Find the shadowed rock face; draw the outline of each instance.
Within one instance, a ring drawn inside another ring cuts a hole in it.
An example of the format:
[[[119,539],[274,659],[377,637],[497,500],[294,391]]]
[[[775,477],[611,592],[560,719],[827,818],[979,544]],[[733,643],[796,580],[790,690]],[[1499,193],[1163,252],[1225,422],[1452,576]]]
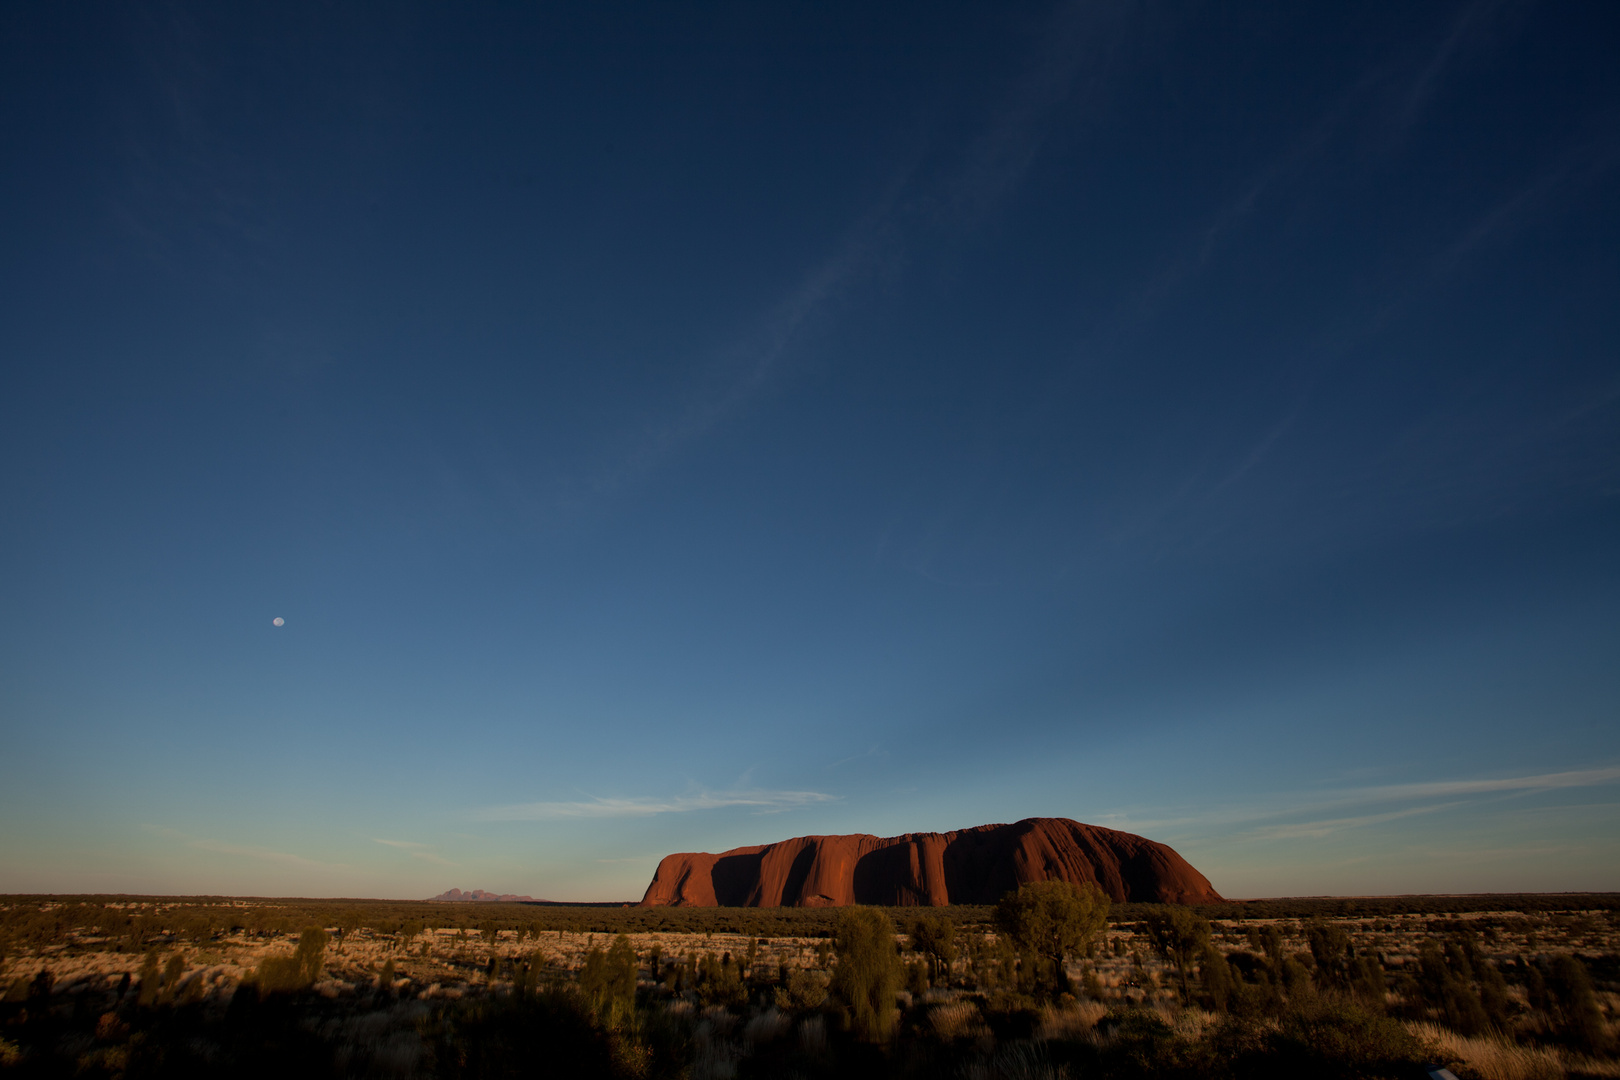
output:
[[[1023,883],[1051,879],[1097,883],[1112,900],[1193,904],[1221,900],[1207,880],[1170,847],[1135,835],[1057,818],[1031,818],[1009,825],[988,825],[953,832],[908,834],[887,839],[868,835],[808,836],[762,846],[738,848],[717,855],[691,852],[664,857],[642,901],[642,906],[841,906],[851,904],[925,906],[958,903],[991,903]]]

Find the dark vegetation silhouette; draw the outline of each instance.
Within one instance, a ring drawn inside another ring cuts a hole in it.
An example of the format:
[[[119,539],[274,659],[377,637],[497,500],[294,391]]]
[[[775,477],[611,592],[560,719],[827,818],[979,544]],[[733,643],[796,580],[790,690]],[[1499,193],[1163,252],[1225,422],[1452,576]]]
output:
[[[949,915],[933,910],[927,910],[911,919],[908,930],[911,948],[926,959],[928,979],[932,982],[938,982],[949,977],[957,953],[956,942],[956,925]]]
[[[7,963],[0,1013],[0,1077],[689,1077],[1263,1077],[1424,1077],[1423,1064],[1439,1059],[1462,1077],[1616,1075],[1615,1007],[1620,1001],[1620,897],[1496,898],[1381,900],[1346,917],[1331,900],[1199,908],[1123,905],[1063,883],[1036,883],[1008,893],[994,908],[901,908],[675,913],[630,909],[549,910],[521,905],[414,905],[356,902],[0,898],[0,955]],[[239,983],[216,975],[224,947],[253,943],[258,963]],[[128,959],[122,971],[88,980],[73,964],[89,951]],[[686,929],[650,942],[640,918],[676,913]],[[429,987],[410,975],[430,960],[454,982]],[[555,949],[563,934],[580,945],[562,964]]]

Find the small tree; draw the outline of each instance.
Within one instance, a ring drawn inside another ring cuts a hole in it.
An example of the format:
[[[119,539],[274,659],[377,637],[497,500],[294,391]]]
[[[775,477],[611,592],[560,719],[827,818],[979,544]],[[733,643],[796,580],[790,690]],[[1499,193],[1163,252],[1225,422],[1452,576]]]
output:
[[[1464,1035],[1480,1035],[1490,1026],[1490,1019],[1472,985],[1472,970],[1462,949],[1455,947],[1443,951],[1437,943],[1429,942],[1420,953],[1416,983],[1417,997],[1439,1010],[1446,1025]]]
[[[1352,993],[1373,1009],[1380,1011],[1385,1007],[1386,982],[1384,969],[1376,958],[1363,955],[1355,960],[1350,969],[1350,986]]]
[[[1060,991],[1068,985],[1063,963],[1067,957],[1083,955],[1094,938],[1106,925],[1109,899],[1095,883],[1088,882],[1081,889],[1062,879],[1028,883],[1003,896],[996,909],[995,918],[998,927],[1036,968],[1033,981],[1038,989]]]
[[[178,993],[179,983],[185,973],[185,964],[180,952],[172,954],[164,969],[162,979],[162,986],[159,996],[160,1001],[172,1001]]]
[[[304,983],[310,984],[316,981],[321,974],[324,951],[328,941],[328,935],[321,927],[312,925],[304,928],[300,935],[299,942],[295,955]]]
[[[307,987],[317,980],[321,972],[324,950],[329,936],[319,926],[309,926],[301,933],[297,949],[292,956],[274,956],[264,958],[257,967],[257,980],[260,990],[267,992],[282,992],[298,990]]]
[[[1611,1042],[1586,968],[1578,958],[1565,953],[1554,961],[1549,987],[1556,1002],[1564,1033],[1580,1048],[1590,1054],[1600,1054],[1607,1051]]]
[[[847,1007],[857,1037],[871,1041],[885,1041],[893,1031],[896,994],[901,983],[902,967],[895,941],[894,926],[888,914],[880,909],[854,905],[841,911],[836,925],[835,944],[838,958],[829,990]]]
[[[956,956],[955,927],[950,917],[942,913],[926,912],[913,920],[910,930],[912,948],[926,957],[928,961],[928,974],[931,981],[937,984],[943,975],[948,981],[951,965]]]
[[[1202,954],[1204,948],[1210,941],[1210,924],[1188,908],[1177,905],[1167,905],[1148,916],[1147,928],[1150,941],[1158,954],[1177,968],[1183,1002],[1190,1003],[1189,970],[1193,961]]]
[[[1284,958],[1284,940],[1280,929],[1275,923],[1267,926],[1255,934],[1260,949],[1269,960],[1275,965],[1280,965]]]
[[[338,950],[341,954],[344,941],[360,928],[364,921],[359,911],[349,909],[340,913],[335,924],[338,944]]]
[[[621,932],[606,952],[598,947],[592,947],[587,954],[579,978],[580,988],[603,1019],[610,1023],[616,1023],[630,1015],[634,1010],[636,986],[636,958],[628,937]]]
[[[1342,928],[1317,917],[1306,924],[1306,935],[1310,951],[1315,962],[1319,981],[1326,987],[1343,988],[1349,984],[1351,971],[1351,958],[1353,954],[1349,934]]]
[[[740,1008],[747,1003],[747,990],[742,981],[740,967],[734,963],[729,951],[718,959],[709,951],[696,966],[695,981],[701,998],[705,1004]]]
[[[160,970],[158,953],[155,949],[146,953],[139,973],[140,983],[138,992],[137,1003],[142,1006],[152,1005],[156,1002],[159,986]]]

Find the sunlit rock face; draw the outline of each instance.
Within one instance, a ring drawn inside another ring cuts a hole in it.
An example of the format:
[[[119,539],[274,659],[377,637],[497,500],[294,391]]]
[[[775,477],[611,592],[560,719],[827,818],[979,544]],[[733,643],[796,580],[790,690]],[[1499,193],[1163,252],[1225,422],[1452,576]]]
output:
[[[1221,900],[1206,878],[1169,847],[1136,835],[1059,818],[1029,818],[1013,824],[986,825],[954,832],[909,834],[885,839],[869,835],[809,836],[719,853],[684,853],[665,856],[643,898],[643,906],[842,906],[852,904],[931,906],[959,903],[989,904],[1023,883],[1054,879],[1080,884],[1094,881],[1114,901],[1196,904]]]

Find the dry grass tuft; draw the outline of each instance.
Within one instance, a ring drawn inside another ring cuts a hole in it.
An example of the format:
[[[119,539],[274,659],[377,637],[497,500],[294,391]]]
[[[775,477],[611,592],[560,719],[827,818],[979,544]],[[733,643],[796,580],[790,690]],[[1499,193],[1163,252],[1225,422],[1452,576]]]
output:
[[[1002,1048],[993,1054],[988,1060],[969,1063],[963,1067],[958,1075],[964,1080],[1068,1080],[1069,1074],[1066,1066],[1055,1066],[1044,1059],[1042,1050],[1037,1044],[1018,1042]]]
[[[1197,1041],[1203,1039],[1209,1031],[1220,1023],[1220,1015],[1197,1008],[1186,1008],[1164,1017],[1178,1036],[1189,1041]]]
[[[1088,1035],[1108,1012],[1107,1007],[1099,1002],[1085,1001],[1060,1009],[1048,1007],[1042,1010],[1041,1019],[1035,1034],[1036,1040],[1057,1040],[1072,1041]]]
[[[790,1031],[793,1026],[793,1017],[774,1008],[752,1017],[745,1026],[743,1036],[746,1046],[757,1047],[771,1042]]]
[[[1566,1075],[1564,1064],[1559,1055],[1552,1049],[1518,1046],[1498,1038],[1465,1036],[1433,1024],[1413,1023],[1408,1028],[1466,1080],[1562,1080]]]
[[[807,1018],[800,1023],[799,1032],[799,1043],[801,1051],[814,1056],[825,1053],[827,1048],[827,1038],[824,1018],[818,1015]]]
[[[974,1003],[963,1001],[939,1005],[931,1010],[927,1016],[936,1036],[947,1041],[966,1036],[975,1036],[985,1029],[978,1007]]]

